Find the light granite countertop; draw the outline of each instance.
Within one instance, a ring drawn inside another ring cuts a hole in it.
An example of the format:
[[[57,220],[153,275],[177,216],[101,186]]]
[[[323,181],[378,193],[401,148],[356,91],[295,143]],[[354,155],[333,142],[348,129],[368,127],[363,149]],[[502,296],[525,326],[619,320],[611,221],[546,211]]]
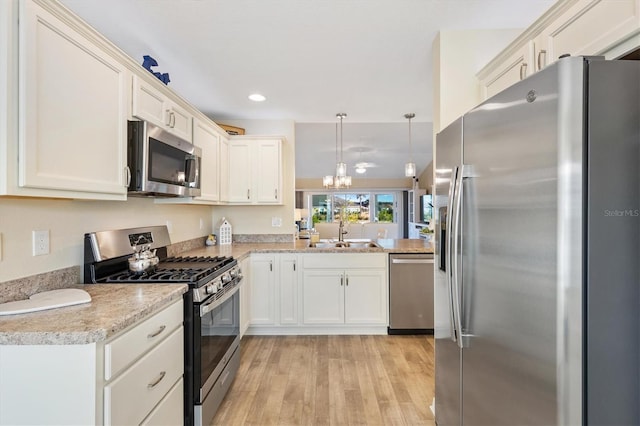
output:
[[[92,301],[88,303],[30,313],[0,316],[0,345],[57,345],[86,344],[105,340],[174,301],[182,300],[182,296],[188,289],[187,284],[88,284],[75,286],[87,291],[91,295]]]
[[[433,245],[422,239],[379,239],[374,241],[381,247],[377,248],[315,248],[309,247],[309,240],[305,239],[284,243],[234,243],[230,245],[220,245],[198,248],[182,253],[182,255],[197,256],[231,256],[240,260],[252,253],[337,253],[345,252],[356,253],[374,253],[378,252],[397,253],[434,253]]]

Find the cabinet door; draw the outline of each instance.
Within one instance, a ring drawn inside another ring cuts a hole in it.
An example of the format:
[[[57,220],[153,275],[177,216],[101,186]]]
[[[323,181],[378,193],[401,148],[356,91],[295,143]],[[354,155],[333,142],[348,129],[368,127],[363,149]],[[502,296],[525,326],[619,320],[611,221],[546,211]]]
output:
[[[228,139],[224,136],[220,136],[220,150],[219,154],[220,161],[219,168],[220,190],[219,198],[221,202],[229,202],[229,143]]]
[[[561,54],[582,55],[600,55],[626,39],[640,29],[640,2],[636,0],[580,0],[572,7],[552,23],[545,31],[549,52],[549,63],[554,62]]]
[[[252,197],[251,190],[252,174],[254,171],[252,165],[251,147],[250,142],[232,140],[229,145],[229,201],[236,203],[251,203]]]
[[[168,131],[185,140],[191,142],[193,136],[193,132],[192,128],[193,118],[186,110],[171,102],[167,101],[165,108],[165,117],[168,128]]]
[[[210,126],[202,122],[196,121],[194,132],[194,144],[202,149],[201,176],[201,195],[196,199],[206,201],[219,201],[219,165],[220,161],[219,156],[219,137],[216,131]]]
[[[254,166],[256,171],[255,186],[256,193],[254,198],[257,203],[263,203],[272,204],[281,203],[281,140],[266,140],[264,141],[259,141],[254,148],[256,151]]]
[[[165,96],[145,81],[139,77],[134,75],[133,78],[132,101],[132,115],[142,120],[148,121],[158,126],[164,127],[168,125],[168,121],[169,117],[165,115]]]
[[[120,63],[82,34],[32,1],[21,2],[21,16],[19,34],[21,48],[19,62],[21,84],[19,90],[19,114],[21,118],[19,128],[19,183],[20,187],[78,191],[92,193],[113,194],[113,199],[123,199],[126,194],[125,182],[128,90],[130,75]]]
[[[495,71],[485,79],[481,83],[483,94],[483,99],[487,99],[528,76],[534,72],[532,64],[533,48],[533,42],[528,42],[517,52],[504,62],[500,68]]]
[[[279,320],[280,324],[298,324],[298,257],[295,255],[283,255],[278,255],[279,259],[279,308],[280,315]]]
[[[347,270],[345,273],[345,323],[350,324],[387,324],[387,294],[386,275],[384,270]]]
[[[337,270],[328,269],[324,270],[305,270],[303,278],[303,310],[304,324],[340,324],[344,323],[344,274],[343,270]]]
[[[275,265],[274,256],[270,255],[251,255],[251,287],[250,294],[251,298],[250,309],[251,320],[250,321],[252,325],[275,325]]]

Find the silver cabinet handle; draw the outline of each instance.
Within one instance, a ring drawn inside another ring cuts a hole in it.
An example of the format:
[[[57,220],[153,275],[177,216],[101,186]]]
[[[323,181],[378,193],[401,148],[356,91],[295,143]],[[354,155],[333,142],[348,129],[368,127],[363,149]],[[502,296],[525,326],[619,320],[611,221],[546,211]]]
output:
[[[296,271],[296,263],[294,260],[293,265],[293,271]]]
[[[250,189],[247,189],[247,200],[251,199],[250,198]]]
[[[344,284],[344,275],[341,275],[340,280],[340,285],[343,286]]]
[[[538,71],[542,69],[544,65],[545,67],[546,65],[546,50],[541,50],[538,52],[537,59],[537,65]],[[542,59],[544,56],[544,64],[542,60]]]
[[[150,339],[155,337],[162,333],[166,328],[166,326],[165,325],[161,325],[157,331],[146,336]]]
[[[171,127],[171,111],[172,110],[168,109],[166,111],[166,116],[165,125],[169,127]]]
[[[273,271],[273,263],[271,260],[269,263],[270,267],[270,271]]]
[[[274,195],[276,200],[278,199],[278,192],[277,187],[274,191]]]
[[[522,63],[520,67],[520,80],[522,80],[526,77],[527,63]]]
[[[152,389],[162,381],[166,374],[166,371],[162,371],[157,379],[147,385],[147,388]]]
[[[128,165],[125,168],[125,175],[126,185],[124,186],[128,187],[130,185],[131,181],[131,171]]]
[[[171,115],[172,119],[172,122],[171,127],[174,128],[175,126],[175,112],[172,111]]]
[[[347,274],[346,276],[346,286],[350,285],[349,284],[349,278]]]

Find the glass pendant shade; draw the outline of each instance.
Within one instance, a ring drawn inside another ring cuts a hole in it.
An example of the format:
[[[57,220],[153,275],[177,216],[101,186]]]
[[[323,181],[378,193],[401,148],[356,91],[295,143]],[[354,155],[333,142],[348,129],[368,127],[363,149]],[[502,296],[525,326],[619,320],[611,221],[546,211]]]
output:
[[[414,177],[416,174],[416,167],[415,163],[411,162],[409,162],[405,164],[405,176],[408,177]]]
[[[343,119],[347,115],[344,113],[339,113],[336,115],[340,120],[340,148],[338,152],[338,127],[336,123],[336,163],[335,176],[328,175],[323,177],[323,186],[326,188],[333,188],[338,189],[351,187],[351,176],[347,176],[347,165],[342,158],[343,153],[342,148],[342,123]]]

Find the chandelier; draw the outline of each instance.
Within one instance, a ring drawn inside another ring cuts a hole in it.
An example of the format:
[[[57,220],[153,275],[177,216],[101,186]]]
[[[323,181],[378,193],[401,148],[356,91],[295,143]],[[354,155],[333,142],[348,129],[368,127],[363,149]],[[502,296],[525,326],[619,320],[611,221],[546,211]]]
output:
[[[347,176],[347,166],[343,159],[343,120],[347,113],[339,113],[335,115],[340,119],[340,154],[338,158],[338,126],[336,122],[336,169],[335,176],[329,175],[323,177],[323,186],[326,188],[334,188],[336,189],[349,188],[352,183],[351,176]]]
[[[408,113],[403,116],[408,119],[409,125],[409,145],[410,157],[409,162],[405,163],[405,177],[415,177],[416,173],[416,166],[413,160],[412,152],[411,127],[411,119],[415,117],[415,113]]]

